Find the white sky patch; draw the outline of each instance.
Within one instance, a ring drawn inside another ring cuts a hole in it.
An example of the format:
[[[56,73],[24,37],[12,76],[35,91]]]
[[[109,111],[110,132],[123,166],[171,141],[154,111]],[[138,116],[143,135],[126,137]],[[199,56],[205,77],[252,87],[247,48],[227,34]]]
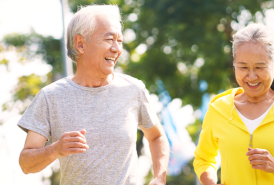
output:
[[[165,46],[163,49],[163,52],[166,54],[170,54],[172,50],[173,49],[169,46]]]
[[[8,60],[9,62],[8,66],[2,65],[0,65],[0,80],[1,88],[0,105],[10,100],[12,96],[11,92],[14,88],[18,81],[18,78],[22,76],[27,76],[32,74],[33,73],[40,76],[46,75],[48,73],[52,70],[52,66],[47,64],[46,62],[41,60],[42,59],[35,59],[32,61],[25,64],[19,63],[17,62],[19,59],[15,50],[11,50],[11,51],[1,53],[0,60],[4,58]]]
[[[265,13],[265,17],[266,15],[265,20],[266,24],[270,29],[274,31],[274,9],[270,9],[272,10],[267,10]]]
[[[132,22],[133,22],[137,21],[138,17],[137,14],[133,13],[131,13],[130,15],[129,13],[128,19]]]
[[[26,134],[16,125],[21,117],[19,114],[17,109],[14,109],[10,112],[4,111],[2,113],[0,108],[0,120],[5,120],[4,126],[0,126],[0,165],[1,183],[8,185],[18,185],[22,184],[37,185],[43,185],[42,178],[49,176],[52,172],[51,167],[57,163],[53,163],[41,172],[34,174],[24,175],[19,165],[18,161],[20,153],[24,145]],[[18,55],[14,49],[1,53],[0,60],[4,58],[9,61],[9,65],[0,65],[0,86],[1,84],[0,93],[0,105],[12,99],[12,91],[18,82],[18,77],[25,75],[29,75],[33,73],[41,76],[45,75],[52,70],[52,67],[45,62],[40,59],[39,58],[25,64],[18,63]]]
[[[204,59],[203,58],[199,58],[195,61],[194,65],[198,67],[202,67],[204,64]]]
[[[19,0],[0,0],[0,39],[2,39],[4,35],[11,33],[17,32],[22,33],[29,33],[32,27],[38,33],[46,36],[51,35],[56,38],[61,38],[62,34],[62,22],[61,5],[59,0],[23,0],[25,1]],[[68,22],[67,19],[71,19],[72,14],[66,13],[66,23]]]
[[[141,55],[147,51],[147,45],[142,43],[143,44],[141,44],[136,48],[136,52],[140,55]]]
[[[136,35],[134,31],[131,29],[126,29],[124,32],[123,39],[125,43],[129,43],[135,40],[136,39]]]
[[[54,162],[41,172],[35,174],[31,174],[25,175],[22,171],[19,165],[18,161],[20,153],[24,145],[25,139],[27,134],[24,132],[16,125],[21,117],[20,115],[13,115],[13,117],[6,122],[2,127],[1,125],[0,134],[0,164],[1,184],[10,185],[20,185],[24,184],[33,185],[43,185],[42,180],[43,177],[47,176],[52,172],[51,167],[58,165],[60,163],[57,161]]]

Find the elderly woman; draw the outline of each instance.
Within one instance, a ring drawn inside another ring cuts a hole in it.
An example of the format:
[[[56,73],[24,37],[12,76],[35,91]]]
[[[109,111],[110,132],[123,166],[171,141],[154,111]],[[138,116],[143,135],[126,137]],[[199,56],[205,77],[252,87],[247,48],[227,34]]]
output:
[[[274,39],[273,35],[265,26],[257,24],[252,24],[237,32],[233,37],[233,52],[236,80],[241,87],[229,90],[216,96],[211,102],[207,113],[205,117],[198,145],[195,152],[194,169],[203,185],[213,185],[217,183],[216,166],[216,158],[219,150],[221,154],[221,183],[224,185],[267,185],[274,184],[274,110],[273,106],[274,98],[273,84],[274,70]]]

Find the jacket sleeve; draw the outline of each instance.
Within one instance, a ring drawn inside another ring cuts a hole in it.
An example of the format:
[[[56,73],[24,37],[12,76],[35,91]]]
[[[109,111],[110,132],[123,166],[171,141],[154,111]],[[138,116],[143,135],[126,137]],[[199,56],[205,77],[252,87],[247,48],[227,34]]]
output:
[[[216,117],[216,113],[212,107],[211,104],[204,118],[202,129],[201,133],[200,134],[198,145],[195,151],[195,158],[193,163],[194,167],[194,169],[199,179],[200,179],[201,174],[206,171],[208,171],[213,174],[217,177],[216,157],[218,154],[219,149],[218,144],[218,139],[214,137],[213,130],[214,118]],[[217,183],[217,178],[216,181]]]

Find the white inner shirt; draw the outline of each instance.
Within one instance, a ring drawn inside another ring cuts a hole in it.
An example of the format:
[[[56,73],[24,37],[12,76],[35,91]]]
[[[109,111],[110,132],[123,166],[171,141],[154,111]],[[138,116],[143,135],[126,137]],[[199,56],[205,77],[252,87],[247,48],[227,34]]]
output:
[[[239,110],[235,107],[240,117],[246,126],[250,134],[253,134],[254,131],[260,124],[266,116],[269,111],[273,105],[274,103],[272,103],[272,104],[264,114],[263,114],[259,117],[253,120],[251,120],[242,115]]]

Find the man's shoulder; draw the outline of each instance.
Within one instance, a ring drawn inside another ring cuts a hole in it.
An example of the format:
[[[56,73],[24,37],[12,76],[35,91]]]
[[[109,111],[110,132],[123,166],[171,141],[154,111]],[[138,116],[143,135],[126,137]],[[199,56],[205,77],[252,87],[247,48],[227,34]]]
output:
[[[67,79],[68,78],[64,78],[60,79],[42,88],[42,91],[47,94],[56,93],[59,91],[62,91],[68,88],[70,85]]]
[[[116,77],[117,76],[120,83],[126,86],[133,86],[139,89],[143,89],[145,88],[145,84],[140,80],[131,76],[125,74],[119,73],[115,73]]]

